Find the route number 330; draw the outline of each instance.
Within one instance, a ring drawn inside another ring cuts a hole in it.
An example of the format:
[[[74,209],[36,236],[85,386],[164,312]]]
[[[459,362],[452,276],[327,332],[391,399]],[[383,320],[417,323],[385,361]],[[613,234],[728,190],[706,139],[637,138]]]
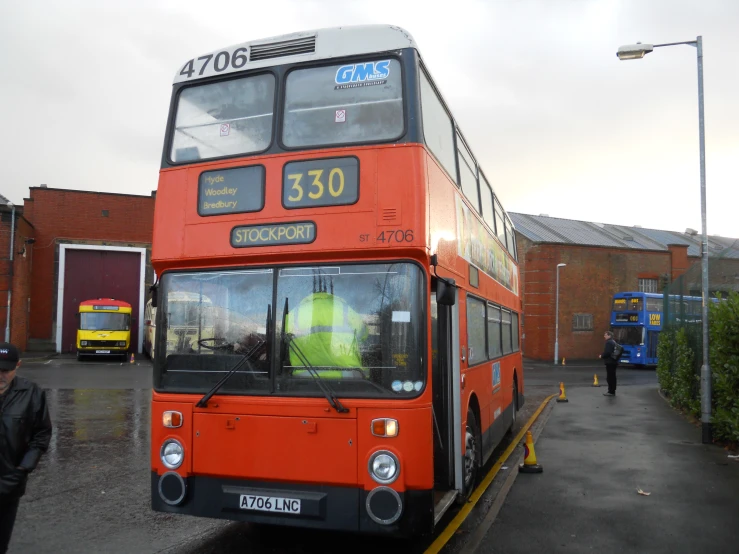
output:
[[[309,191],[306,195],[313,200],[318,200],[322,198],[326,190],[333,198],[339,198],[344,191],[345,181],[344,173],[341,168],[336,167],[329,170],[326,187],[322,179],[324,173],[323,169],[308,170],[307,174],[312,180],[309,185]],[[291,189],[292,193],[286,199],[291,202],[299,202],[303,199],[304,193],[304,185],[302,182],[305,173],[291,173],[286,176],[292,183]]]
[[[284,207],[289,209],[328,206],[350,205],[358,201],[358,181],[359,167],[357,158],[353,157],[318,159],[287,163],[283,169],[282,199]]]

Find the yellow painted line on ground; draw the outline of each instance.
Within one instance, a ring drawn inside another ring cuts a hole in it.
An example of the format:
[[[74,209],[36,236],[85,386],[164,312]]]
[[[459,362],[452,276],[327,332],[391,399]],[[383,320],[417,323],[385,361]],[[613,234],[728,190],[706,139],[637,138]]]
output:
[[[424,554],[435,554],[441,551],[441,550],[452,537],[470,513],[492,482],[501,468],[522,440],[526,433],[536,420],[550,400],[559,394],[553,394],[546,398],[516,436],[505,451],[495,463],[487,475],[473,493],[468,501],[444,530],[439,535],[433,543],[425,550]],[[512,472],[516,468],[511,468]]]

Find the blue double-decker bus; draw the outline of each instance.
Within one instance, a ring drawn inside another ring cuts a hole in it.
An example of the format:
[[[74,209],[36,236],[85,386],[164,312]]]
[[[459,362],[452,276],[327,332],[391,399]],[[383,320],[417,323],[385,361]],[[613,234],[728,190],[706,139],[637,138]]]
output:
[[[645,366],[653,366],[657,364],[657,346],[663,318],[663,295],[654,293],[632,292],[621,292],[614,295],[613,300],[611,318],[611,328],[614,334],[614,339],[624,347],[620,362],[640,367]]]
[[[668,314],[664,313],[664,294],[636,292],[621,292],[614,294],[611,317],[611,328],[614,333],[614,339],[624,347],[620,363],[633,365],[639,367],[657,365],[657,348],[660,332],[667,319],[674,323],[689,323],[700,324],[702,315],[702,299],[698,296],[669,295]],[[716,303],[716,297],[709,300]]]

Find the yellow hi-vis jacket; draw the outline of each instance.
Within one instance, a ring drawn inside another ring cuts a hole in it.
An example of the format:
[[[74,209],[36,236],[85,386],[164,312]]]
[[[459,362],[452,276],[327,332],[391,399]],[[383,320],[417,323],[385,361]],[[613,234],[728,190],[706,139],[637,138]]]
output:
[[[296,308],[290,311],[286,320],[286,332],[293,335],[292,341],[311,365],[318,370],[319,376],[329,378],[358,377],[356,372],[322,368],[332,368],[351,367],[361,369],[361,357],[357,343],[367,337],[367,330],[360,316],[340,297],[327,293],[313,293],[302,300]],[[292,375],[299,376],[308,373],[301,368],[305,365],[291,347],[290,351],[290,364],[296,368]]]

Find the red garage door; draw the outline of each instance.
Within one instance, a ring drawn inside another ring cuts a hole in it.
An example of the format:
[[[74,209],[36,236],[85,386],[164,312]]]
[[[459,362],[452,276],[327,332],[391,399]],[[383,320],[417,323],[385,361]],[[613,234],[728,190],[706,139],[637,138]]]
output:
[[[138,349],[139,301],[141,286],[141,255],[134,252],[123,252],[108,250],[82,250],[66,249],[64,279],[63,317],[62,322],[62,352],[76,352],[76,337],[77,323],[76,314],[81,301],[103,297],[112,298],[130,303],[132,307],[132,316],[131,351]]]

